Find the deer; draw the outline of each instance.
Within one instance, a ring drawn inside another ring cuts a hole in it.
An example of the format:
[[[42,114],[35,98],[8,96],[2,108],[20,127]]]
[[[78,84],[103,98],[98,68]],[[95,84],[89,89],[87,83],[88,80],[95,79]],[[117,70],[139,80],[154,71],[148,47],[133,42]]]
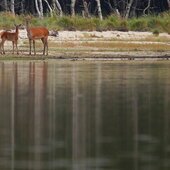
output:
[[[43,27],[30,27],[29,24],[30,23],[28,19],[26,19],[26,26],[27,36],[29,40],[29,55],[31,55],[31,49],[32,43],[33,41],[34,55],[36,55],[35,46],[35,40],[37,39],[41,39],[42,42],[44,47],[43,48],[43,55],[45,55],[45,51],[47,56],[48,54],[48,40],[49,32],[47,28]]]
[[[0,33],[1,40],[0,45],[1,51],[2,49],[1,53],[5,54],[4,45],[6,40],[8,41],[12,41],[13,51],[13,55],[14,53],[14,45],[16,46],[17,54],[19,54],[18,47],[18,42],[19,32],[19,28],[21,25],[22,24],[16,25],[14,23],[15,27],[15,32],[12,32],[4,31]]]
[[[0,45],[0,54],[2,54],[2,41],[1,39]],[[3,31],[1,32],[0,33],[0,39],[1,37],[1,35],[5,32]]]

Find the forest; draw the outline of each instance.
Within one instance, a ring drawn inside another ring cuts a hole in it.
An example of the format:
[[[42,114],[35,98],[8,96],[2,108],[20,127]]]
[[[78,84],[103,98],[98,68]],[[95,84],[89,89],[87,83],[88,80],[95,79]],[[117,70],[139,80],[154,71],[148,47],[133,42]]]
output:
[[[105,17],[107,17],[114,14],[126,19],[129,18],[142,16],[150,14],[152,14],[156,15],[162,12],[170,10],[170,0],[1,0],[0,3],[0,12],[10,12],[14,14],[20,15],[21,14],[29,14],[40,17],[41,18],[48,15],[54,15],[54,14],[62,17],[63,15],[72,16],[77,15],[85,17],[91,17],[93,16],[98,17],[102,20]]]

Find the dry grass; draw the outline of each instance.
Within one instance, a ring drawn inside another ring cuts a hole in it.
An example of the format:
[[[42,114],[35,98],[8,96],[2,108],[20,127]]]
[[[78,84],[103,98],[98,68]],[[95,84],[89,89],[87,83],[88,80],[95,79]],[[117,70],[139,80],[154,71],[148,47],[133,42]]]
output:
[[[76,50],[85,51],[123,51],[146,51],[144,50],[151,51],[170,51],[170,44],[166,43],[154,43],[136,42],[124,42],[120,41],[104,42],[73,42],[69,41],[71,42],[66,41],[68,42],[63,42],[57,43],[51,42],[50,44],[50,48],[59,50],[64,49],[74,51],[72,50],[78,51]]]
[[[148,37],[142,40],[142,41],[153,42],[170,42],[170,41],[169,37],[165,36],[148,36]]]

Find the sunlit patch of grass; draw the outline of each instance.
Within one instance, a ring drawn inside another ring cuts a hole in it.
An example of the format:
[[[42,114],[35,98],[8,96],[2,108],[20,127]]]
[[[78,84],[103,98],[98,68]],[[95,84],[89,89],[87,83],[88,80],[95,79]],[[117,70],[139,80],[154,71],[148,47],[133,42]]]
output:
[[[50,48],[54,50],[55,48],[58,50],[65,49],[69,51],[69,50],[73,50],[78,51],[76,50],[82,51],[80,50],[87,51],[87,52],[92,50],[93,51],[119,51],[146,51],[144,50],[151,51],[170,51],[170,45],[168,44],[152,43],[148,43],[124,42],[115,41],[111,42],[94,42],[88,41],[88,42],[74,43],[70,42],[54,43],[50,43]]]
[[[135,31],[147,31],[148,29],[147,23],[146,19],[142,18],[133,18],[129,20],[128,24],[130,28],[130,30]]]
[[[166,36],[148,36],[148,37],[140,41],[154,42],[170,42],[170,38]]]
[[[106,43],[100,42],[91,43],[87,42],[85,42],[81,44],[82,46],[90,48],[100,48],[98,49],[103,48],[107,49],[111,48],[116,49],[135,50],[147,50],[156,51],[161,50],[165,51],[170,50],[170,45],[165,44],[149,43],[150,44],[142,43],[136,43],[120,42],[109,43],[105,42]]]
[[[0,28],[3,29],[7,30],[13,28],[14,28],[14,24],[21,24],[22,22],[21,18],[17,15],[14,16],[12,13],[8,12],[0,12]]]
[[[67,48],[74,48],[78,45],[77,44],[70,41],[68,41],[66,42],[57,43],[53,42],[49,42],[49,46],[53,48],[55,47],[60,48],[64,48],[62,47]]]
[[[156,28],[160,33],[162,32],[166,32],[170,34],[170,12],[160,13],[158,16],[150,15],[143,17],[135,18],[131,18],[127,20],[121,18],[113,15],[110,16],[101,21],[99,18],[94,17],[88,18],[84,18],[80,16],[71,17],[69,16],[65,16],[61,17],[54,15],[53,17],[47,16],[46,16],[42,19],[41,19],[37,17],[31,16],[31,25],[34,26],[46,26],[49,30],[53,29],[58,30],[68,30],[73,31],[77,30],[84,31],[98,31],[115,30],[126,31],[130,30],[139,31],[148,31],[153,32]],[[14,23],[24,23],[26,15],[14,15],[8,12],[1,12],[0,15],[0,28],[3,29],[8,29],[13,28]]]

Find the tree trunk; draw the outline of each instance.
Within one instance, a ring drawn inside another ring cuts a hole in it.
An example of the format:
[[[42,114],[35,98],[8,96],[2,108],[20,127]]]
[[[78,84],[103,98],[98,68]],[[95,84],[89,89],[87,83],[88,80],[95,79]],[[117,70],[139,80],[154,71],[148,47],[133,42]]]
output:
[[[24,11],[24,0],[22,0],[21,3],[21,12],[23,15]]]
[[[4,0],[4,6],[6,12],[8,9],[8,7],[7,0]]]
[[[63,16],[63,12],[60,4],[58,0],[56,0],[56,5],[59,11],[60,18],[61,17]]]
[[[11,0],[10,9],[13,15],[14,14],[15,16],[15,9],[14,4],[15,4],[14,0]]]
[[[52,0],[52,3],[53,9],[56,9],[56,6],[55,1],[57,0]]]
[[[151,0],[148,0],[148,4],[146,8],[144,9],[143,14],[146,15],[146,11],[150,8],[151,2]]]
[[[41,18],[42,18],[42,16],[39,8],[38,1],[39,0],[35,0],[35,4],[36,10],[38,14],[38,17]]]
[[[132,4],[134,0],[130,0],[126,7],[125,19],[128,19],[129,17],[130,12]]]
[[[102,12],[101,8],[101,4],[100,0],[96,0],[97,4],[98,15],[101,21],[102,20],[103,20]]]
[[[75,6],[76,0],[71,0],[71,15],[74,16],[75,16]]]
[[[43,18],[43,7],[42,0],[39,0],[39,4],[40,8],[39,7],[40,10],[41,18]]]
[[[90,15],[88,9],[88,5],[86,1],[84,0],[83,1],[84,13],[84,17],[90,17]]]
[[[134,4],[132,6],[131,15],[129,16],[133,17],[136,17],[137,16],[136,12],[138,1],[139,0],[134,0]]]
[[[169,11],[170,9],[170,0],[167,0]]]
[[[118,9],[117,2],[116,0],[113,0],[114,5],[113,6],[115,7],[112,7],[111,2],[112,1],[108,0],[108,5],[111,11],[117,15],[119,17],[120,17],[120,13]]]
[[[57,15],[59,12],[59,16],[62,17],[63,16],[63,12],[60,4],[58,0],[52,0],[53,11],[57,12]]]
[[[51,17],[52,15],[53,17],[53,11],[48,1],[46,0],[42,0],[45,1],[49,9]]]

